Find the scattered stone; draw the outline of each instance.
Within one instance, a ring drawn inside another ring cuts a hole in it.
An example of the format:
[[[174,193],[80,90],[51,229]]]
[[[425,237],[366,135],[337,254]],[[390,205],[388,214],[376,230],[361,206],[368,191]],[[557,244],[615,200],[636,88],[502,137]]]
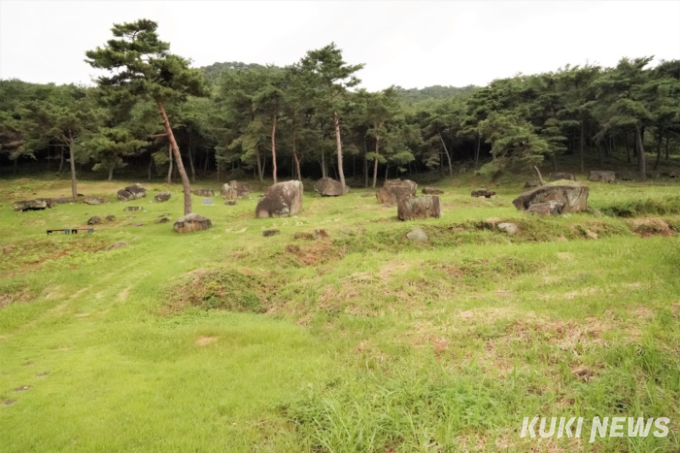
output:
[[[8,399],[3,402],[4,405],[9,406],[14,404],[17,402],[14,400]]]
[[[413,241],[422,242],[427,242],[429,238],[425,231],[420,228],[416,228],[408,233],[406,235],[407,238]]]
[[[108,202],[105,198],[99,197],[87,197],[83,200],[85,204],[92,205],[98,205],[103,204]]]
[[[555,172],[550,174],[550,178],[552,181],[565,180],[570,180],[575,181],[575,177],[572,173],[560,172]]]
[[[146,195],[147,190],[138,183],[135,184],[130,186],[126,186],[124,190],[132,194],[135,199],[139,199],[145,197]]]
[[[349,192],[349,188],[345,184],[344,188],[341,183],[338,181],[328,177],[323,177],[317,181],[314,185],[314,191],[324,196],[340,196],[345,194]]]
[[[186,233],[205,230],[213,226],[210,220],[198,214],[193,213],[185,216],[179,219],[174,223],[173,228],[175,232],[182,233]]]
[[[134,200],[135,198],[134,194],[131,193],[126,190],[122,189],[117,192],[117,198],[121,201],[127,201]]]
[[[229,200],[225,202],[225,205],[232,206],[236,205],[237,204],[235,200]]]
[[[280,230],[276,229],[272,229],[270,230],[264,230],[263,232],[263,236],[265,237],[269,237],[280,234]]]
[[[539,186],[540,185],[538,182],[534,181],[528,181],[524,184],[523,188],[526,189],[534,188]]]
[[[294,180],[275,184],[269,187],[258,203],[255,212],[257,217],[275,217],[294,216],[301,210],[302,206],[303,185],[301,181]]]
[[[440,199],[438,196],[425,196],[417,198],[413,197],[401,198],[398,203],[398,208],[397,212],[399,220],[404,220],[425,219],[431,217],[439,218],[442,214]]]
[[[154,223],[158,224],[165,223],[169,222],[171,220],[167,217],[163,217],[154,221]]]
[[[597,181],[602,182],[611,183],[615,182],[616,177],[614,171],[591,171],[589,175],[589,181]]]
[[[527,213],[537,215],[560,215],[564,206],[564,203],[557,201],[552,200],[547,202],[543,203],[532,204],[526,211]]]
[[[94,216],[89,219],[88,218],[87,224],[89,225],[93,225],[101,223],[101,221],[100,217],[96,216]]]
[[[13,389],[16,392],[20,392],[25,391],[31,388],[31,386],[24,386]]]
[[[508,222],[497,223],[496,227],[500,230],[504,232],[509,235],[515,235],[519,230],[518,226],[516,224]]]
[[[417,184],[410,180],[387,180],[380,190],[376,192],[376,197],[381,204],[386,204],[388,205],[397,204],[400,199],[408,197],[416,197]]]
[[[422,193],[424,194],[431,195],[438,195],[446,193],[443,190],[431,187],[425,187],[422,189]]]
[[[210,197],[214,196],[214,190],[212,189],[202,188],[198,188],[191,191],[194,195],[205,197]]]
[[[109,222],[114,221],[115,221],[115,216],[113,215],[107,215],[105,218],[105,220]]]
[[[128,246],[128,243],[124,241],[120,241],[111,245],[108,249],[108,250],[112,250]]]
[[[587,208],[587,201],[589,193],[589,187],[580,185],[577,181],[569,184],[558,184],[554,185],[550,184],[544,185],[520,194],[512,203],[518,210],[527,210],[531,205],[553,201],[557,201],[563,204],[562,213],[584,212]]]
[[[232,180],[222,186],[221,191],[221,195],[225,198],[231,200],[244,197],[253,192],[250,187],[235,180]]]
[[[479,189],[478,189],[471,192],[471,196],[474,197],[482,197],[489,198],[496,195],[496,192],[494,191],[483,188]]]
[[[139,206],[128,206],[124,208],[124,211],[140,211],[143,209]]]
[[[167,192],[160,192],[162,193],[158,193],[154,196],[154,200],[157,202],[165,202],[169,200],[171,198],[172,194]]]
[[[139,227],[144,226],[144,223],[128,223],[127,226],[134,226]]]
[[[47,208],[52,208],[55,204],[54,200],[50,198],[38,198],[33,200],[21,201],[13,203],[13,209],[16,211],[24,211],[43,210]]]

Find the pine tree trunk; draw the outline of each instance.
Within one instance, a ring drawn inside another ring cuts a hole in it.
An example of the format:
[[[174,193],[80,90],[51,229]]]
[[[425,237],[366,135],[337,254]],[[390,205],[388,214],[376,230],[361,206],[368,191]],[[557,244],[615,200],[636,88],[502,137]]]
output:
[[[257,149],[256,154],[257,172],[258,178],[260,182],[263,182],[263,171],[264,171],[260,156],[259,149],[258,151]]]
[[[277,116],[273,114],[272,122],[271,145],[273,165],[273,181],[275,185],[277,182],[277,170],[276,147],[276,136],[277,120]]]
[[[363,167],[364,183],[364,187],[368,189],[368,165],[366,157],[367,153],[367,145],[366,138],[365,136],[363,141],[364,149]]]
[[[62,146],[60,146],[60,160],[59,167],[57,171],[57,173],[61,173],[63,169],[64,159],[64,147]]]
[[[113,166],[109,167],[108,180],[108,181],[112,181],[113,177],[114,168]]]
[[[173,161],[172,151],[172,147],[170,143],[168,146],[169,164],[169,168],[167,176],[167,184],[172,184]]]
[[[191,214],[192,210],[190,186],[190,183],[182,161],[180,152],[163,105],[160,101],[157,101],[157,105],[161,116],[172,148],[174,152],[174,156],[176,161],[177,167],[179,171],[183,186],[184,198],[184,215]]]
[[[337,112],[334,112],[334,124],[336,137],[337,155],[337,166],[338,174],[341,185],[343,188],[346,186],[345,182],[345,178],[343,170],[343,160],[342,149],[341,136],[339,116],[338,116]]]
[[[453,174],[451,158],[449,154],[448,150],[441,134],[441,133],[438,132],[439,137],[443,147],[445,153],[447,158],[449,170],[449,176],[453,178]]]
[[[189,132],[188,142],[189,158],[190,167],[191,175],[191,184],[195,183],[196,176],[193,152],[193,145],[191,137],[191,133]]]
[[[579,153],[580,173],[584,173],[585,172],[584,163],[584,157],[585,135],[585,122],[582,120],[580,124],[580,136]]]
[[[150,159],[148,169],[148,181],[151,181],[152,171],[153,164],[154,162],[153,155],[150,155]]]
[[[670,135],[668,135],[666,136],[665,153],[665,158],[667,162],[669,159],[669,151]]]
[[[644,181],[646,180],[646,168],[645,155],[643,145],[641,128],[637,123],[635,127],[637,144],[638,156],[638,168],[640,172],[641,180]]]
[[[385,173],[384,182],[387,182],[389,169],[389,164],[387,164],[385,169]]]
[[[327,168],[325,160],[325,151],[322,150],[321,155],[321,162],[322,178],[326,178],[327,176]]]
[[[478,132],[477,135],[477,142],[475,152],[475,170],[477,170],[479,161],[481,144],[481,136]]]
[[[73,137],[71,132],[69,132],[69,154],[71,174],[71,181],[72,197],[75,202],[77,199],[77,184],[76,179],[75,154],[75,147]]]
[[[380,135],[376,135],[375,152],[374,165],[372,189],[376,189],[377,179],[377,175],[379,159]]]
[[[661,158],[662,154],[662,149],[663,135],[661,131],[660,130],[658,134],[657,147],[657,156],[654,168],[655,172],[657,170],[660,163]]]

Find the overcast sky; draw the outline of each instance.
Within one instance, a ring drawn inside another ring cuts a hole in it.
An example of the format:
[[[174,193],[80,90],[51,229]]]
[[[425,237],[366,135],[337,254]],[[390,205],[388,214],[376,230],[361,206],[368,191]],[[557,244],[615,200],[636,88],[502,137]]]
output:
[[[283,65],[297,61],[309,50],[322,47],[333,41],[341,48],[347,63],[367,65],[358,75],[367,89],[376,90],[395,85],[420,88],[431,85],[483,85],[497,78],[555,70],[565,65],[590,63],[612,66],[622,57],[654,56],[659,59],[680,59],[680,1],[533,1],[529,2],[463,1],[306,1],[302,2],[228,1],[189,2],[93,1],[60,1],[0,0],[0,79],[18,78],[29,82],[79,83],[90,84],[94,71],[83,61],[85,51],[102,45],[112,37],[110,29],[113,24],[147,18],[158,22],[160,39],[171,43],[171,51],[192,60],[194,67],[229,61]]]

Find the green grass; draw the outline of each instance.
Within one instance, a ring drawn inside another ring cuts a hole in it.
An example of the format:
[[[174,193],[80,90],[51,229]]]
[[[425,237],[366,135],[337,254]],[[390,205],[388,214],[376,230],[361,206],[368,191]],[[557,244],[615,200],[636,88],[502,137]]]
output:
[[[109,197],[107,205],[66,204],[41,212],[14,213],[10,203],[19,199],[68,194],[68,182],[25,178],[0,181],[0,441],[0,451],[309,451],[313,452],[416,451],[679,451],[680,383],[680,244],[677,233],[680,217],[675,207],[680,187],[660,181],[608,185],[591,182],[591,206],[609,215],[614,207],[630,207],[631,217],[575,214],[558,218],[536,218],[517,212],[510,202],[521,190],[521,182],[504,180],[495,199],[473,199],[468,192],[478,184],[465,177],[441,182],[444,217],[407,223],[396,220],[396,208],[379,206],[369,192],[360,188],[341,198],[322,198],[309,191],[297,218],[253,219],[258,194],[229,207],[215,196],[215,206],[202,206],[194,196],[194,211],[212,219],[213,230],[185,235],[174,234],[171,223],[155,224],[160,215],[181,216],[181,188],[150,182],[148,198],[122,204],[112,195],[125,183],[82,181],[79,192]],[[581,439],[520,439],[523,417],[637,416],[671,418],[670,434],[664,438],[608,438],[588,444],[589,425]],[[117,220],[97,226],[94,235],[44,234],[47,228],[84,227],[89,216],[110,214]],[[429,243],[406,242],[403,235],[418,226],[430,235]],[[326,229],[329,240],[293,239],[294,233]],[[518,224],[519,234],[510,237],[493,226],[501,220]],[[168,203],[152,203],[154,190],[174,193]],[[281,235],[263,238],[263,229],[281,229]],[[143,212],[123,212],[127,205],[143,206]],[[111,243],[126,241],[128,246],[109,251]],[[195,186],[218,188],[217,183],[205,181]]]

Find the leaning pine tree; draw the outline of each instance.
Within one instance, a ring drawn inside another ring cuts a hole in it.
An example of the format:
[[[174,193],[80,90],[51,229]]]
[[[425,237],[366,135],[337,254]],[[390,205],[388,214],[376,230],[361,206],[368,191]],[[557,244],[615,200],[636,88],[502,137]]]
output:
[[[110,101],[118,104],[137,100],[150,99],[156,104],[173,152],[183,184],[184,200],[184,215],[192,212],[190,185],[166,110],[166,103],[184,101],[188,95],[199,96],[207,96],[207,89],[202,74],[196,69],[189,68],[189,61],[179,56],[169,53],[169,44],[159,40],[156,31],[158,24],[145,18],[132,23],[114,24],[112,31],[115,38],[108,41],[105,46],[86,52],[86,62],[95,68],[112,71],[112,75],[99,77],[98,84]]]

